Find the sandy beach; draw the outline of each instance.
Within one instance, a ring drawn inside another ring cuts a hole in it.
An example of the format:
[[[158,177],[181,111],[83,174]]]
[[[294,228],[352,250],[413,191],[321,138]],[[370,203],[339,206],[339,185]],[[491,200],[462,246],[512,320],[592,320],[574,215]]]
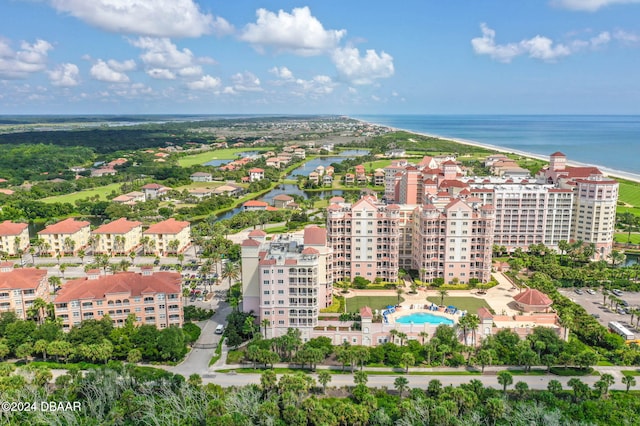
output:
[[[483,143],[477,141],[459,138],[455,138],[436,134],[418,132],[411,130],[380,125],[375,123],[368,122],[354,118],[353,119],[365,123],[378,125],[396,131],[402,131],[422,136],[436,138],[444,140],[448,140],[453,142],[487,149],[509,154],[516,154],[525,157],[537,159],[545,161],[549,161],[549,156],[542,155],[514,149]],[[589,164],[568,160],[567,165],[577,167],[594,166],[599,168],[605,175],[630,181],[640,183],[640,174],[636,174],[613,169],[596,164]]]

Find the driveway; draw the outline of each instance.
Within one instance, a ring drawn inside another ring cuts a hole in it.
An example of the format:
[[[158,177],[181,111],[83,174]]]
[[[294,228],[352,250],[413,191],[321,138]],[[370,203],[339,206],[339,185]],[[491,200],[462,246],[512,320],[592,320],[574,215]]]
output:
[[[614,311],[603,305],[603,296],[600,290],[596,290],[596,294],[592,295],[583,290],[583,295],[575,293],[574,289],[559,289],[560,293],[581,306],[590,314],[599,316],[598,320],[605,328],[612,321],[616,321],[627,327],[632,316],[628,314],[621,315]],[[628,302],[631,307],[640,307],[640,292],[629,292],[625,291],[619,298]],[[610,302],[607,297],[607,304]],[[634,316],[634,325],[636,321]]]

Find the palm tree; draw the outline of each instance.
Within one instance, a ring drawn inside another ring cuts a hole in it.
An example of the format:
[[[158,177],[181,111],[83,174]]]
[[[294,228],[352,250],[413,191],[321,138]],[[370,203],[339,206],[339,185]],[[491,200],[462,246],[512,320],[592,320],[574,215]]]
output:
[[[267,328],[270,324],[270,320],[265,318],[261,321],[261,325],[263,329],[264,338],[267,339]]]
[[[73,254],[75,248],[76,242],[70,237],[66,237],[63,242],[63,247],[65,252],[67,252],[71,254]]]
[[[400,303],[400,300],[401,296],[404,292],[405,291],[401,288],[397,288],[396,290],[397,296],[397,304],[399,307]]]
[[[443,306],[444,304],[444,298],[449,295],[447,290],[445,289],[439,289],[438,292],[441,298],[441,302],[440,305]]]
[[[503,387],[503,393],[506,393],[507,387],[512,384],[513,384],[513,378],[512,374],[508,371],[507,370],[503,370],[498,373],[498,383],[502,385]]]
[[[429,336],[428,332],[424,331],[422,331],[417,335],[422,338],[422,343],[424,346],[425,342],[425,339],[429,337]]]
[[[406,377],[404,377],[400,376],[395,379],[394,384],[395,389],[399,392],[400,398],[402,398],[405,390],[408,388],[408,381]]]
[[[622,379],[621,378],[622,383],[626,385],[626,392],[629,392],[631,387],[635,386],[636,384],[636,380],[633,376],[629,375],[624,375]]]
[[[84,249],[80,249],[77,254],[80,259],[82,264],[84,265],[84,258],[86,255],[86,253]]]
[[[624,262],[626,258],[626,256],[621,252],[617,250],[612,250],[608,257],[611,261],[611,266],[613,270],[616,266],[616,264],[620,264]]]
[[[169,241],[167,245],[171,253],[176,254],[180,245],[180,241],[176,239]]]
[[[221,274],[221,279],[229,279],[229,285],[231,288],[232,281],[237,280],[240,276],[240,271],[237,263],[230,262],[226,262],[223,267]]]
[[[326,387],[328,383],[332,381],[332,376],[330,372],[326,370],[323,370],[318,373],[318,382],[322,385],[323,389],[323,394],[326,394]]]
[[[48,279],[48,283],[52,286],[53,290],[54,294],[55,293],[58,286],[60,286],[61,282],[61,278],[57,276],[50,276]]]
[[[151,240],[150,237],[145,235],[146,236],[141,237],[140,242],[141,246],[142,244],[143,251],[143,255],[146,256],[149,248],[149,244]]]
[[[29,309],[31,317],[36,317],[38,324],[42,324],[44,322],[45,310],[47,307],[47,302],[41,298],[36,298],[33,303],[30,309]]]

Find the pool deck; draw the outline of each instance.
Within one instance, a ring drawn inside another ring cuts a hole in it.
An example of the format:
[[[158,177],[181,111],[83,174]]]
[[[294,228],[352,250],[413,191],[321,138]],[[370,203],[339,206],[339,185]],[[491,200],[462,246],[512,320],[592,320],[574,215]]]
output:
[[[445,309],[441,307],[436,311],[428,310],[430,309],[416,308],[414,304],[414,309],[410,309],[411,304],[407,305],[405,302],[400,308],[396,308],[396,312],[386,315],[389,320],[389,324],[395,324],[403,326],[410,325],[414,323],[400,323],[396,322],[397,318],[417,313],[424,313],[442,317],[453,321],[456,324],[460,316],[456,314],[456,315],[449,314],[444,312]],[[421,323],[416,323],[413,325],[429,325],[436,326],[439,324]],[[429,306],[428,304],[423,306]]]

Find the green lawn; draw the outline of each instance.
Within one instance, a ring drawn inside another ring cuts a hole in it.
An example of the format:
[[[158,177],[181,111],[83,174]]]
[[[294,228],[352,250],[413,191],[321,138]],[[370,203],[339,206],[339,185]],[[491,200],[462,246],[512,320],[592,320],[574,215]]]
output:
[[[359,312],[362,307],[369,306],[374,312],[376,309],[381,310],[385,308],[389,305],[396,305],[398,301],[397,296],[355,296],[357,297],[348,298],[346,299],[347,311],[350,312]],[[400,300],[401,304],[404,300],[401,296]]]
[[[451,305],[455,307],[460,310],[465,310],[471,313],[476,313],[480,307],[484,307],[490,310],[490,307],[485,300],[473,297],[465,297],[445,296],[444,301],[444,305],[447,306]],[[427,300],[440,306],[441,296],[429,296]]]
[[[384,160],[379,160],[372,162],[367,162],[363,163],[367,172],[367,173],[371,173],[380,168],[384,168],[390,165],[392,160],[390,159],[382,159]]]
[[[640,186],[639,184],[626,181],[619,181],[619,199],[623,201],[636,207],[640,207]]]
[[[255,151],[268,150],[268,148],[262,148],[246,147],[244,148],[233,148],[214,150],[182,157],[178,161],[179,167],[189,167],[195,165],[200,165],[215,159],[227,159],[231,160],[239,158],[237,154],[248,151]]]
[[[58,196],[48,197],[41,200],[46,203],[63,202],[73,203],[77,200],[88,198],[88,197],[99,196],[101,200],[106,200],[106,196],[110,194],[114,190],[119,196],[122,183],[114,183],[108,185],[87,190]]]
[[[624,233],[615,233],[614,236],[614,241],[617,242],[621,243],[625,243],[625,244],[629,242],[628,235],[626,232]],[[630,240],[631,244],[640,244],[640,233],[631,233]]]

